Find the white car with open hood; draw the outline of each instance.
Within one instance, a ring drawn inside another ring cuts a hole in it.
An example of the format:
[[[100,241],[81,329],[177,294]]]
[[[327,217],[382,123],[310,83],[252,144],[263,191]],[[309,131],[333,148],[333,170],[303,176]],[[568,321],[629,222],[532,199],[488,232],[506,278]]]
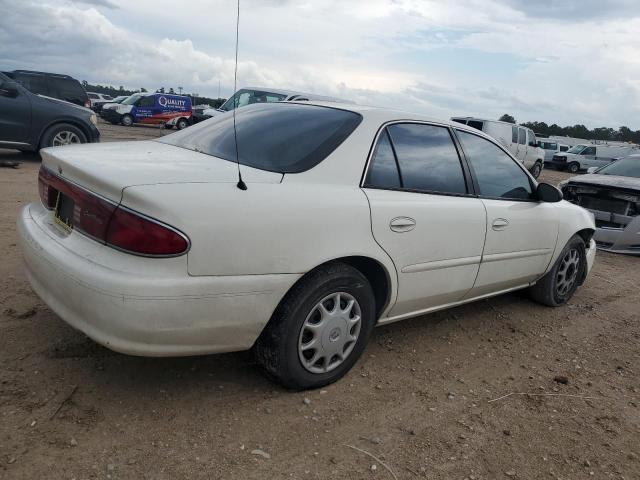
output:
[[[552,307],[566,303],[586,277],[595,260],[594,217],[584,209],[563,200],[555,186],[537,182],[507,150],[486,134],[465,125],[430,120],[416,115],[361,106],[286,102],[254,105],[237,110],[235,141],[233,115],[223,115],[158,140],[43,149],[39,183],[41,201],[24,207],[17,222],[28,275],[34,290],[61,318],[108,348],[129,354],[155,356],[191,355],[251,349],[269,375],[290,388],[313,388],[335,381],[351,368],[363,352],[372,327],[518,289],[529,288],[533,298]],[[239,171],[248,189],[238,188]]]

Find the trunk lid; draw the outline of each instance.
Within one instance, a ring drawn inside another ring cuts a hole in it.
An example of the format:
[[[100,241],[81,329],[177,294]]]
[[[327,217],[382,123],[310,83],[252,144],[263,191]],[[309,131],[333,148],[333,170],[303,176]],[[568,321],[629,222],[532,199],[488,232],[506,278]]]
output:
[[[119,201],[123,189],[130,186],[143,185],[185,183],[236,183],[238,179],[238,167],[235,163],[212,156],[154,141],[133,141],[96,144],[75,145],[42,149],[41,153],[43,166],[55,173],[80,185],[89,190],[113,201]],[[281,183],[282,174],[265,171],[241,165],[243,180],[247,183]]]

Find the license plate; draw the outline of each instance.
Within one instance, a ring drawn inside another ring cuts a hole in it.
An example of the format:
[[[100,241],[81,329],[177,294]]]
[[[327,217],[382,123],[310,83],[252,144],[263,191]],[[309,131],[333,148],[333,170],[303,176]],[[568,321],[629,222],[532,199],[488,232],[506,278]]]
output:
[[[69,232],[73,229],[73,225],[74,209],[75,205],[73,200],[67,196],[59,192],[57,198],[54,214],[55,221],[64,229]]]

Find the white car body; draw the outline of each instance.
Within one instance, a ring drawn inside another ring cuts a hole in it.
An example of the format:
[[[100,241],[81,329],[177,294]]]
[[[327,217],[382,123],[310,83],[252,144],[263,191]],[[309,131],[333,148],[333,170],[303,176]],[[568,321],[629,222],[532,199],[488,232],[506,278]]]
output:
[[[93,92],[87,92],[87,95],[90,101],[92,108],[100,104],[106,104],[112,102],[114,99],[110,95]]]
[[[397,191],[363,187],[363,174],[382,126],[398,122],[426,124],[470,132],[493,143],[488,136],[469,127],[432,120],[417,115],[346,104],[339,108],[360,114],[363,119],[353,133],[320,163],[303,173],[279,173],[253,168],[157,141],[85,145],[41,150],[44,170],[114,203],[170,225],[190,238],[189,253],[171,258],[148,258],[119,251],[73,230],[69,233],[40,202],[25,206],[18,219],[18,230],[29,280],[37,294],[63,319],[99,343],[122,353],[151,356],[190,355],[250,349],[287,292],[309,271],[338,258],[346,262],[374,264],[384,275],[376,323],[384,324],[534,285],[550,269],[571,237],[579,232],[587,232],[587,271],[594,264],[595,246],[588,233],[595,231],[594,219],[586,210],[567,202],[549,203]],[[239,167],[248,190],[236,188]],[[205,122],[179,133],[190,132],[211,122]],[[308,108],[329,108],[337,105],[321,104]],[[402,219],[414,220],[413,228]]]
[[[538,146],[538,142],[534,132],[529,128],[522,126],[505,122],[471,117],[453,117],[453,121],[471,126],[486,133],[495,139],[508,150],[516,158],[521,161],[528,170],[532,171],[537,163],[541,168],[544,166],[545,152]]]

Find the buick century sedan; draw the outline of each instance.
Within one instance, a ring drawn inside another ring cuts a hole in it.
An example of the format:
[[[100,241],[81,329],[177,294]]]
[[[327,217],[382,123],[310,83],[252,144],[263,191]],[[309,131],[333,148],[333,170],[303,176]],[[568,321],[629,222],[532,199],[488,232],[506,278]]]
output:
[[[39,181],[40,201],[24,207],[17,223],[28,276],[34,290],[61,318],[105,347],[128,354],[148,356],[182,356],[252,349],[269,376],[289,388],[316,388],[341,378],[361,356],[373,327],[520,289],[529,289],[532,299],[552,307],[565,305],[588,274],[595,259],[594,218],[587,210],[563,200],[561,192],[551,185],[539,183],[495,140],[471,127],[370,107],[325,103],[278,103],[247,106],[233,115],[223,115],[156,140],[43,149]]]

